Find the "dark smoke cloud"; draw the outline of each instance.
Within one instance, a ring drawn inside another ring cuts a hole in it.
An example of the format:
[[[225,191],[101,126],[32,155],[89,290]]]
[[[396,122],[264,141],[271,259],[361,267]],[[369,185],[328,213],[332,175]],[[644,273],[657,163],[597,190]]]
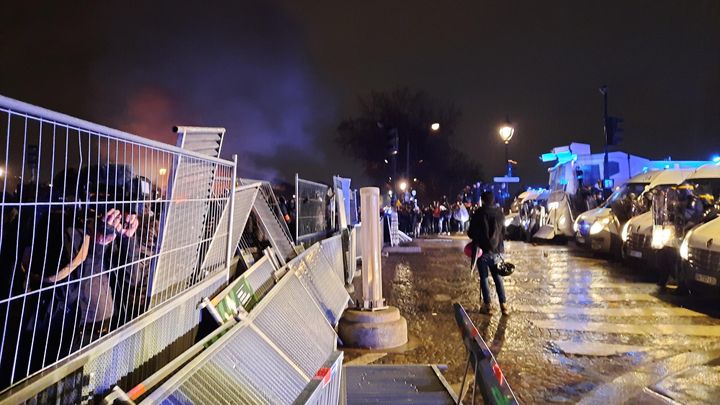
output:
[[[169,143],[176,143],[170,128],[174,125],[222,126],[228,129],[222,153],[227,157],[234,153],[239,155],[241,176],[291,179],[295,171],[327,181],[335,170],[327,167],[328,155],[337,152],[327,137],[336,124],[333,97],[315,74],[304,47],[304,32],[282,9],[269,2],[188,2],[154,1],[131,6],[126,3],[111,5],[99,2],[88,5],[66,4],[62,7],[50,5],[46,13],[17,5],[2,37],[3,44],[13,48],[17,59],[12,66],[6,65],[7,74],[23,75],[23,66],[44,66],[35,77],[28,77],[27,86],[9,85],[9,95],[91,119],[110,126]],[[36,88],[38,80],[45,84]]]

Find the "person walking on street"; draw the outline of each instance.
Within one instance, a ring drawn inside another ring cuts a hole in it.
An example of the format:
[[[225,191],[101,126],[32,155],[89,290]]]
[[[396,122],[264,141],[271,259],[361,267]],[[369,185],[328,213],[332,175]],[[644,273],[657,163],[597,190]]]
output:
[[[503,241],[504,229],[504,215],[501,209],[495,205],[493,192],[487,191],[482,193],[481,198],[482,205],[472,214],[468,234],[473,243],[473,258],[477,248],[482,249],[482,254],[478,262],[482,300],[481,312],[487,314],[492,313],[488,276],[492,275],[503,315],[509,314],[510,310],[506,302],[506,296],[502,278],[497,271],[497,263],[501,260],[500,255],[504,250]]]

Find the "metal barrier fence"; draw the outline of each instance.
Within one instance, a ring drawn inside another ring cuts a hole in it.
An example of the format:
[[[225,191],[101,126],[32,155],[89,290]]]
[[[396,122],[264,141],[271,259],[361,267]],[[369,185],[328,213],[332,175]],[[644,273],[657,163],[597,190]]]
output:
[[[343,204],[343,210],[338,206],[336,210],[338,216],[344,213],[345,219],[345,224],[352,225],[350,209],[351,211],[351,191],[350,187],[351,183],[351,179],[338,176],[333,176],[334,195],[337,196],[341,192],[344,198],[340,199],[336,198],[336,202],[338,205]],[[341,224],[342,222],[338,220],[337,224]]]
[[[313,298],[294,271],[290,271],[273,287],[265,298],[252,311],[247,319],[234,327],[157,389],[148,395],[142,403],[215,403],[221,399],[233,403],[267,403],[274,404],[293,403],[334,352],[337,336]]]
[[[143,333],[126,328],[132,321],[207,280],[226,283],[224,277],[214,277],[228,270],[230,246],[215,246],[217,240],[235,239],[237,230],[231,227],[235,171],[236,163],[217,158],[225,131],[221,128],[178,128],[182,148],[159,143],[0,96],[0,145],[4,145],[4,153],[0,152],[2,194],[0,218],[0,265],[3,271],[0,280],[0,390],[52,365],[89,346],[119,333]],[[169,342],[159,336],[139,339],[143,345],[153,344],[153,348],[132,347],[131,353],[158,353],[179,337],[180,325],[176,324],[159,333],[168,336]]]
[[[330,323],[334,326],[338,324],[340,317],[349,304],[350,297],[345,289],[344,274],[342,264],[342,249],[336,249],[332,242],[325,244],[316,244],[305,251],[302,255],[303,264],[298,266],[295,272],[303,284],[313,297]]]
[[[274,275],[275,268],[268,257],[263,257],[234,281],[222,292],[215,297],[210,302],[213,307],[212,313],[216,320],[221,324],[232,318],[240,311],[249,312],[267,293],[271,289],[275,282]]]
[[[252,207],[272,245],[279,254],[283,264],[295,256],[295,252],[293,240],[285,218],[287,207],[283,207],[276,197],[269,182],[265,181],[245,179],[239,179],[242,184],[260,183],[261,187],[258,196],[258,202]]]
[[[325,363],[319,370],[297,399],[294,402],[295,405],[307,404],[314,405],[334,405],[340,403],[341,395],[343,352],[339,351],[334,351]]]
[[[349,195],[347,199],[349,202],[349,225],[354,226],[360,222],[359,217],[359,197],[357,189],[350,189]]]
[[[329,187],[327,185],[302,179],[296,174],[295,180],[296,200],[296,243],[306,242],[310,242],[324,238],[328,229],[327,216],[328,203],[327,199]]]
[[[468,358],[458,399],[462,402],[465,392],[465,381],[470,365],[474,370],[475,380],[473,386],[472,402],[474,405],[476,392],[475,387],[479,387],[485,404],[494,405],[519,404],[504,375],[493,355],[480,335],[478,330],[460,303],[453,303],[455,318],[468,353]]]

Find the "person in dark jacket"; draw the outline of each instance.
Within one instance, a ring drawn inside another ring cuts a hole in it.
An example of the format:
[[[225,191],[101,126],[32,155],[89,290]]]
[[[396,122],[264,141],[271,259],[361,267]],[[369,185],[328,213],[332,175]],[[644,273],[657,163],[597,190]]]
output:
[[[482,249],[482,254],[478,262],[478,266],[483,304],[481,308],[482,313],[491,314],[492,310],[488,280],[488,275],[492,274],[502,313],[506,316],[509,312],[509,308],[506,303],[506,297],[502,278],[497,272],[496,267],[504,248],[503,241],[504,229],[504,215],[501,209],[495,205],[493,192],[487,191],[481,194],[482,206],[474,212],[471,218],[468,233],[473,242],[473,258],[477,248]]]

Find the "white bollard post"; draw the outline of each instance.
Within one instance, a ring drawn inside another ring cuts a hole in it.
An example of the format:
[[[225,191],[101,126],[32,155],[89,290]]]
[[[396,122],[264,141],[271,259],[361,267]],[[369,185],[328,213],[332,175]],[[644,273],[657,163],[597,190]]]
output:
[[[365,187],[360,189],[361,203],[361,217],[363,220],[363,224],[360,229],[363,247],[362,258],[363,302],[363,310],[377,310],[386,308],[385,302],[382,293],[381,242],[377,239],[382,236],[379,222],[377,219],[379,215],[379,188],[375,187]]]

